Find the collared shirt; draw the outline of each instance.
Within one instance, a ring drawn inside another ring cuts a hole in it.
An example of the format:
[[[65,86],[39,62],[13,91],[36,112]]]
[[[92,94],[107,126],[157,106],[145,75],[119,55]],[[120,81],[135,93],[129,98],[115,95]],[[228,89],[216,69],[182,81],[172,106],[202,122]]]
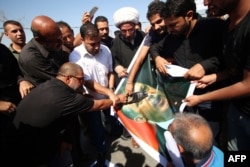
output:
[[[13,45],[12,42],[9,46],[9,50],[10,50],[17,60],[18,60],[20,54],[21,53],[17,51],[11,46]]]
[[[197,164],[196,163],[196,167],[223,167],[224,165],[224,155],[222,151],[217,148],[218,147],[213,146],[213,148],[211,154],[207,157],[202,160],[202,161]]]
[[[58,150],[58,146],[60,145],[61,137],[61,132],[71,124],[71,125],[76,118],[79,113],[83,113],[87,112],[93,107],[94,101],[76,92],[62,81],[53,77],[52,79],[45,82],[35,88],[19,103],[15,117],[13,121],[17,129],[18,133],[16,137],[17,142],[21,145],[17,149],[18,153],[20,151],[21,155],[20,156],[25,158],[30,157],[35,163],[40,162],[47,163],[54,157]]]
[[[85,80],[93,80],[101,85],[105,87],[108,87],[109,82],[108,73],[113,72],[112,59],[111,53],[107,46],[101,44],[99,52],[95,55],[90,55],[92,54],[88,53],[84,45],[82,43],[81,45],[75,48],[71,53],[69,57],[70,61],[80,65],[83,68]],[[96,93],[90,90],[88,90],[90,94],[96,98],[97,99],[106,98],[106,96],[99,94]]]
[[[34,39],[33,39],[27,43],[22,50],[19,57],[19,64],[21,71],[24,76],[25,79],[29,81],[36,86],[56,76],[59,68],[62,64],[66,62],[65,60],[65,56],[68,56],[62,51],[54,52],[50,52],[47,50],[40,44]]]

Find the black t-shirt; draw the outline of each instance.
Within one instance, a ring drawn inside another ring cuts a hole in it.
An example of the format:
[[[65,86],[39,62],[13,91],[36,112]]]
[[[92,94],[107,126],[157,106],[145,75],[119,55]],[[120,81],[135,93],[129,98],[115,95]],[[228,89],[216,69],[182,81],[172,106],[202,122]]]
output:
[[[231,84],[241,81],[242,81],[244,72],[244,70],[250,70],[250,11],[241,22],[232,30],[227,32],[225,36],[225,44],[223,52],[224,52],[224,61],[231,75],[230,80],[231,78]],[[234,101],[241,111],[245,112],[250,114],[250,96],[239,98],[238,98]]]
[[[76,117],[78,113],[83,112],[87,112],[93,105],[93,100],[87,98],[82,95],[77,93],[58,79],[53,78],[40,85],[33,90],[22,100],[17,108],[17,112],[14,121],[18,133],[17,140],[19,147],[22,156],[33,158],[38,162],[48,162],[50,158],[54,156],[56,151],[58,151],[58,147],[60,143],[60,135],[61,131],[65,129],[71,122]]]

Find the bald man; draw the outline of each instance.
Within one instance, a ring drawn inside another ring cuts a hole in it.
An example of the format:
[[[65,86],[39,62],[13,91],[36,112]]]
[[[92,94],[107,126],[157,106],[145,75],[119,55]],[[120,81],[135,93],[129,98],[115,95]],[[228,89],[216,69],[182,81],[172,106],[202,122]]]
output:
[[[76,92],[84,82],[84,73],[81,67],[74,63],[66,62],[59,70],[58,75],[54,78],[40,85],[32,90],[22,101],[17,108],[17,113],[14,119],[14,123],[18,133],[17,138],[16,136],[18,146],[16,150],[19,166],[25,166],[29,165],[33,167],[38,166],[52,166],[53,159],[59,152],[61,138],[60,137],[60,133],[71,124],[73,124],[73,120],[79,114],[83,114],[86,112],[101,110],[106,109],[113,105],[113,101],[109,99],[95,100],[90,99]],[[119,95],[120,101],[126,102],[126,95]]]
[[[19,59],[19,64],[21,71],[26,79],[36,86],[50,79],[55,77],[60,66],[68,60],[64,58],[69,55],[62,51],[62,35],[60,30],[58,26],[54,20],[47,16],[37,16],[32,20],[31,29],[33,34],[33,38],[28,42],[22,50]]]
[[[184,161],[185,166],[207,166],[211,167],[224,166],[224,160],[223,153],[217,148],[213,144],[213,134],[210,127],[208,123],[204,118],[197,114],[191,113],[177,113],[174,118],[173,122],[169,125],[168,129],[171,134],[176,142],[180,153]]]

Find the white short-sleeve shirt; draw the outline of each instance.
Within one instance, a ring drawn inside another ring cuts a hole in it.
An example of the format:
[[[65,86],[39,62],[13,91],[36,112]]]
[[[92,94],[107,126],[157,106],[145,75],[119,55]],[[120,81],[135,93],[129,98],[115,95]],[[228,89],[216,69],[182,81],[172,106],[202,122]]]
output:
[[[93,80],[101,85],[105,87],[108,87],[108,73],[113,72],[112,57],[111,52],[107,46],[101,44],[99,52],[95,55],[90,55],[92,54],[88,53],[83,44],[82,44],[78,46],[70,53],[69,57],[69,61],[75,63],[79,65],[83,68],[85,80]],[[88,92],[97,99],[106,98],[106,96],[98,94],[88,89]]]

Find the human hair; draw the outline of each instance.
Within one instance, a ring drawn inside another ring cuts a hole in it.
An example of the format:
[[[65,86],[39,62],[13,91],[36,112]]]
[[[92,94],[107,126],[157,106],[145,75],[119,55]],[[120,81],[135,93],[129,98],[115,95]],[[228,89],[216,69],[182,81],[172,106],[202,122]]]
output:
[[[82,38],[85,38],[86,36],[95,37],[99,36],[99,31],[96,26],[92,23],[90,22],[88,22],[84,24],[80,27],[80,33]]]
[[[80,70],[82,70],[81,66],[75,63],[71,62],[67,62],[65,63],[60,67],[58,71],[58,75],[62,75],[63,73],[63,75],[72,76],[76,76]]]
[[[108,24],[108,19],[104,16],[97,16],[94,21],[94,24],[97,25],[97,22],[107,22]]]
[[[64,21],[59,21],[55,23],[60,27],[58,28],[67,27],[74,35],[74,32],[72,28],[71,28],[69,24]]]
[[[177,113],[174,118],[174,120],[171,125],[171,130],[170,130],[177,144],[181,145],[184,149],[185,150],[185,154],[192,158],[196,160],[200,160],[204,158],[210,154],[212,149],[213,143],[213,137],[211,129],[207,121],[201,116],[197,114],[191,113]],[[205,139],[201,141],[198,136],[196,139],[192,133],[196,132],[200,134],[200,135],[204,137],[205,135]]]
[[[135,25],[138,25],[141,29],[142,25],[140,21]]]
[[[10,24],[22,27],[23,29],[23,27],[20,22],[19,22],[15,20],[8,20],[4,22],[3,25],[5,32],[8,30],[6,28],[8,24]]]
[[[161,18],[163,16],[165,9],[165,3],[161,1],[154,1],[152,2],[148,5],[147,15],[146,13],[146,15],[148,20],[154,15],[159,14]]]
[[[174,16],[175,17],[182,17],[186,16],[187,12],[191,10],[192,11],[193,11],[195,15],[196,13],[196,5],[194,0],[167,0],[167,2],[165,4],[165,11],[163,16],[166,17]]]

